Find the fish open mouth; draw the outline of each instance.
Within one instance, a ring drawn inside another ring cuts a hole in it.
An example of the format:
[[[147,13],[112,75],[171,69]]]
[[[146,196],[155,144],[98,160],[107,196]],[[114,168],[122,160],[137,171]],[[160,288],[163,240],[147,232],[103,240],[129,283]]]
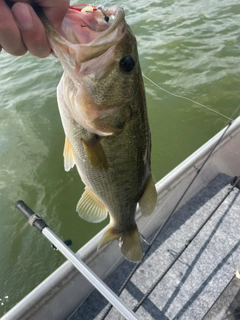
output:
[[[66,61],[66,69],[71,59],[71,66],[79,66],[83,63],[91,60],[105,53],[111,47],[121,40],[127,29],[127,25],[125,21],[125,14],[123,9],[117,6],[112,7],[104,10],[100,7],[93,6],[75,5],[74,7],[70,7],[63,20],[61,30],[55,31],[47,22],[45,25],[46,30],[53,53],[61,62],[63,66]]]
[[[96,6],[80,4],[78,5],[70,6],[68,11],[63,21],[61,34],[67,40],[73,44],[97,44],[94,42],[100,42],[115,30],[121,21],[124,20],[124,10],[118,6],[114,6],[108,9],[104,9],[100,6]]]

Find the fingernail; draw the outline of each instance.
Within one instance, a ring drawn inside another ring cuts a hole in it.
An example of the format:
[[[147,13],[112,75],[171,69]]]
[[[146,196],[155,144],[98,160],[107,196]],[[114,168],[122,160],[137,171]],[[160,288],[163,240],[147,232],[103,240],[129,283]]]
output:
[[[33,24],[31,13],[29,9],[28,5],[25,4],[20,2],[16,2],[12,8],[12,11],[19,27],[23,30],[27,30],[31,28]]]

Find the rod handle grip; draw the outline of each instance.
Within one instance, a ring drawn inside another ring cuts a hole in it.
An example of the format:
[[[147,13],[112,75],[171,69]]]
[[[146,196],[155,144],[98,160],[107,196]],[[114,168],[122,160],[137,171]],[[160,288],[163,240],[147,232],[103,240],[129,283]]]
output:
[[[17,201],[15,205],[18,210],[27,218],[29,223],[34,227],[36,228],[41,232],[45,227],[49,227],[48,226],[43,219],[36,214],[24,201],[20,200],[18,201]]]
[[[33,215],[35,214],[32,210],[32,209],[28,207],[28,206],[24,201],[20,200],[16,202],[16,205],[15,205],[18,210],[28,219]]]

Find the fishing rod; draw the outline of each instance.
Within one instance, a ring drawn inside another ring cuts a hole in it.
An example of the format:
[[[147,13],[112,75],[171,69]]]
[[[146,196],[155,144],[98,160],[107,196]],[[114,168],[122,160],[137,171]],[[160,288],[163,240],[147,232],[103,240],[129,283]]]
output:
[[[30,208],[20,199],[16,204],[16,208],[27,218],[30,225],[34,227],[39,231],[60,251],[75,267],[105,298],[128,320],[138,320],[139,318],[124,304],[122,302],[116,294],[96,275],[82,260],[78,258],[72,250],[51,230],[43,219]]]

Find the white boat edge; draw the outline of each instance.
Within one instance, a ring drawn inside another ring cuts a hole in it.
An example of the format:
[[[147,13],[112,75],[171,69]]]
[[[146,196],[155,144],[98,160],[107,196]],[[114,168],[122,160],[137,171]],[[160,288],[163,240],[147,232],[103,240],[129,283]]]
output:
[[[63,264],[1,318],[3,320],[34,319],[34,320],[47,319],[67,319],[71,314],[79,305],[90,294],[93,289],[92,285],[67,261]],[[183,192],[196,173],[196,171],[219,140],[226,128],[224,128],[157,183],[158,201],[154,214],[148,218],[144,218],[137,208],[137,223],[140,231],[146,239],[155,233],[168,217]],[[236,141],[240,141],[240,116],[232,122],[224,137],[218,145],[203,171],[201,172],[189,191],[185,196],[179,207],[185,203],[220,173],[224,173],[232,176],[239,175],[240,159],[234,148]],[[124,260],[118,247],[117,241],[112,243],[99,252],[97,252],[97,246],[106,228],[104,228],[78,251],[77,255],[102,279],[113,272]]]

